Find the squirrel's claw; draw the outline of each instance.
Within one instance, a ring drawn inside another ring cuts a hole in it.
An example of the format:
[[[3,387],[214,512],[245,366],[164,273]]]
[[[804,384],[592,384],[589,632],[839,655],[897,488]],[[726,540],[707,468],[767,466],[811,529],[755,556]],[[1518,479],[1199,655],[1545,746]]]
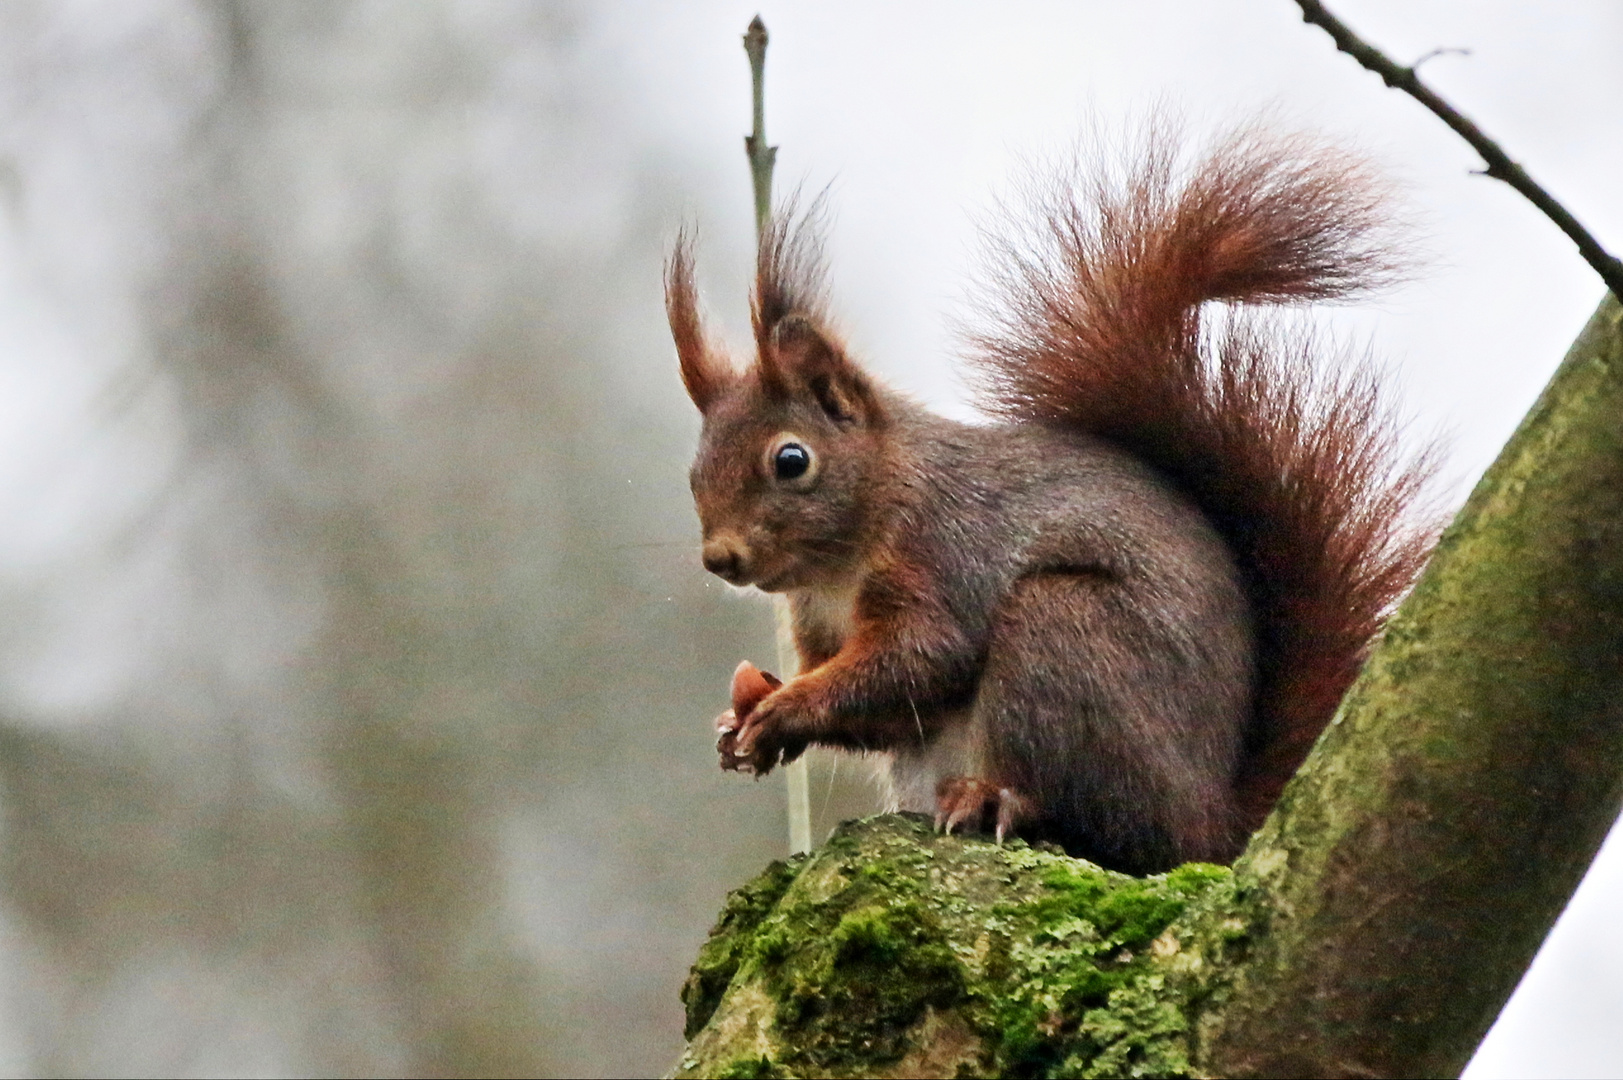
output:
[[[723,730],[718,719],[719,736],[717,744],[723,770],[751,773],[758,778],[767,774],[777,763],[781,750],[772,739],[769,725],[764,724],[752,713],[741,721],[734,718],[732,726]]]
[[[955,776],[942,779],[937,787],[937,812],[935,820],[937,829],[950,835],[959,825],[969,822],[971,828],[982,827],[990,820],[996,841],[1001,844],[1006,837],[1014,834],[1019,824],[1031,818],[1034,807],[1030,800],[1011,789],[972,777]]]
[[[755,708],[783,683],[774,676],[756,667],[748,661],[742,661],[733,675],[730,691],[733,706],[716,719],[718,737],[716,746],[723,770],[750,772],[758,778],[768,773],[775,764],[780,749],[756,748],[764,726],[755,715]]]
[[[764,762],[762,749],[756,744],[762,728],[750,718],[740,723],[730,710],[717,719],[718,738],[716,745],[722,770],[752,773],[758,777],[770,771],[771,763]]]
[[[959,801],[938,812],[938,822],[944,819],[942,830],[946,835],[950,835],[961,825],[972,817],[979,817],[982,808],[979,802]]]
[[[735,750],[739,722],[733,710],[729,709],[718,716],[715,723],[717,735],[716,748],[721,758],[721,765],[724,770],[737,769]]]

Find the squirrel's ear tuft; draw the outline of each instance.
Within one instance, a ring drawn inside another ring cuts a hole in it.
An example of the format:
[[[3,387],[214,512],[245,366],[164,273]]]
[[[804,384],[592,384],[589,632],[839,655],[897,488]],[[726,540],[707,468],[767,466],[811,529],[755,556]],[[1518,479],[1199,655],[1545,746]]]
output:
[[[791,393],[804,393],[812,396],[830,419],[840,424],[859,423],[872,426],[883,418],[883,410],[871,380],[845,354],[842,348],[806,316],[790,315],[780,320],[774,328],[769,347],[762,351],[760,362],[763,381]]]
[[[718,362],[709,349],[698,311],[696,287],[694,283],[690,236],[685,231],[679,234],[665,269],[665,299],[668,318],[678,354],[682,379],[688,395],[703,413],[733,378],[733,374],[725,365]]]

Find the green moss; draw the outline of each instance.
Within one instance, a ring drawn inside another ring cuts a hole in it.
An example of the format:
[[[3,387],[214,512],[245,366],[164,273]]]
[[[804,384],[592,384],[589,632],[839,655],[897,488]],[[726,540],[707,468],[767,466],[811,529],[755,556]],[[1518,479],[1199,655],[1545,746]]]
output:
[[[794,926],[793,944],[786,950],[774,949],[771,961],[762,949],[765,984],[777,1003],[776,1020],[785,1041],[797,1047],[784,1061],[811,1072],[844,1072],[853,1062],[853,1050],[859,1047],[862,1061],[896,1060],[914,1046],[909,1030],[929,1009],[950,1007],[964,994],[964,969],[950,948],[939,921],[912,896],[919,883],[881,861],[864,865],[840,894],[827,902],[788,906],[760,936],[775,939],[782,927]]]
[[[1146,880],[1109,872],[1051,849],[936,835],[922,818],[888,816],[847,824],[785,887],[781,870],[734,895],[750,914],[729,924],[728,968],[710,953],[709,979],[731,970],[728,997],[711,1026],[692,1044],[681,1075],[874,1075],[890,1071],[960,1076],[1188,1076],[1188,1000],[1201,989],[1177,959],[1198,946],[1179,917],[1234,890],[1227,869],[1192,865]],[[777,890],[778,901],[763,915],[756,902]]]
[[[787,862],[775,861],[755,879],[730,894],[680,993],[686,1012],[684,1037],[691,1039],[710,1019],[745,955],[760,948],[755,931],[788,889],[805,863],[804,856]]]
[[[1075,1047],[1049,1075],[1084,1077],[1179,1077],[1191,1074],[1186,1035],[1189,1025],[1184,1011],[1175,1000],[1168,1000],[1165,978],[1157,974],[1141,974],[1111,992],[1107,1005],[1083,1014]]]
[[[771,1080],[789,1075],[782,1070],[765,1055],[742,1057],[726,1063],[708,1074],[718,1080]]]
[[[1031,926],[1030,938],[1014,947],[1013,958],[1020,977],[985,984],[986,1028],[997,1074],[1014,1076],[1187,1075],[1186,1022],[1181,1008],[1168,1003],[1157,957],[1144,952],[1186,909],[1191,901],[1228,877],[1226,869],[1192,864],[1157,878],[1135,879],[1071,859],[1049,866],[1041,875],[1042,892],[1022,905],[1001,905],[1002,914]]]

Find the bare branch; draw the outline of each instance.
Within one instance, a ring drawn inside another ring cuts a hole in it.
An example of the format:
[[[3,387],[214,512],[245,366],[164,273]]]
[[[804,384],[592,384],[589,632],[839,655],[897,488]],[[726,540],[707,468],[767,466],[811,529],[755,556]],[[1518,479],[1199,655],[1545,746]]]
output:
[[[1428,61],[1437,57],[1446,55],[1471,56],[1471,50],[1460,47],[1436,47],[1419,56],[1410,66],[1410,71],[1416,71]]]
[[[1408,67],[1401,66],[1358,37],[1317,0],[1296,0],[1305,21],[1328,32],[1337,48],[1383,79],[1387,85],[1410,95],[1466,140],[1482,157],[1486,166],[1481,174],[1503,181],[1522,194],[1571,238],[1588,264],[1599,274],[1613,294],[1623,298],[1623,263],[1606,251],[1566,208],[1534,181],[1496,142],[1485,135],[1476,125],[1420,81],[1416,70],[1421,63],[1445,50],[1433,50]]]
[[[772,181],[777,148],[767,144],[764,121],[764,65],[769,36],[761,16],[755,15],[742,38],[751,68],[753,116],[752,134],[745,136],[745,146],[752,177],[758,252],[767,241],[772,215]],[[790,854],[798,854],[812,850],[808,761],[803,755],[785,766]],[[790,612],[786,599],[777,595],[773,600],[779,669],[785,677],[792,677],[798,671],[798,655],[794,648]]]
[[[763,233],[771,214],[771,186],[777,148],[767,145],[764,124],[764,63],[769,37],[761,18],[757,14],[751,22],[744,37],[744,46],[749,59],[752,76],[753,126],[751,134],[745,137],[745,146],[751,169],[755,202],[755,212],[758,237]]]

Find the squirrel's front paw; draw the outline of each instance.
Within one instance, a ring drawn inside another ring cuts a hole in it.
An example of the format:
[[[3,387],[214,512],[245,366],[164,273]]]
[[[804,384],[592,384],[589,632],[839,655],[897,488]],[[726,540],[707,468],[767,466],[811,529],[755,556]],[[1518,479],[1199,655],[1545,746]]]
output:
[[[735,671],[731,687],[732,708],[717,718],[718,748],[723,770],[751,772],[758,776],[765,775],[781,760],[792,760],[804,750],[804,743],[790,752],[783,741],[772,735],[779,725],[772,722],[769,710],[765,715],[757,708],[784,684],[776,677],[744,660]]]
[[[776,737],[776,725],[765,723],[753,712],[742,720],[738,720],[735,710],[727,710],[716,721],[718,737],[716,746],[723,770],[749,772],[758,777],[767,774],[784,756],[783,742]],[[798,748],[784,760],[792,760],[801,753]]]
[[[758,777],[766,775],[779,764],[787,764],[800,756],[808,745],[806,740],[787,734],[783,716],[787,710],[774,707],[774,699],[770,698],[752,712],[718,743],[718,749],[722,750],[723,768],[749,772]]]
[[[723,770],[749,772],[758,776],[766,774],[776,763],[777,754],[773,747],[773,741],[753,712],[740,721],[735,710],[730,709],[717,718],[718,739],[716,744]]]
[[[716,718],[716,727],[718,735],[716,746],[723,770],[737,770],[743,766],[737,754],[737,737],[741,724],[734,709],[729,709]]]

